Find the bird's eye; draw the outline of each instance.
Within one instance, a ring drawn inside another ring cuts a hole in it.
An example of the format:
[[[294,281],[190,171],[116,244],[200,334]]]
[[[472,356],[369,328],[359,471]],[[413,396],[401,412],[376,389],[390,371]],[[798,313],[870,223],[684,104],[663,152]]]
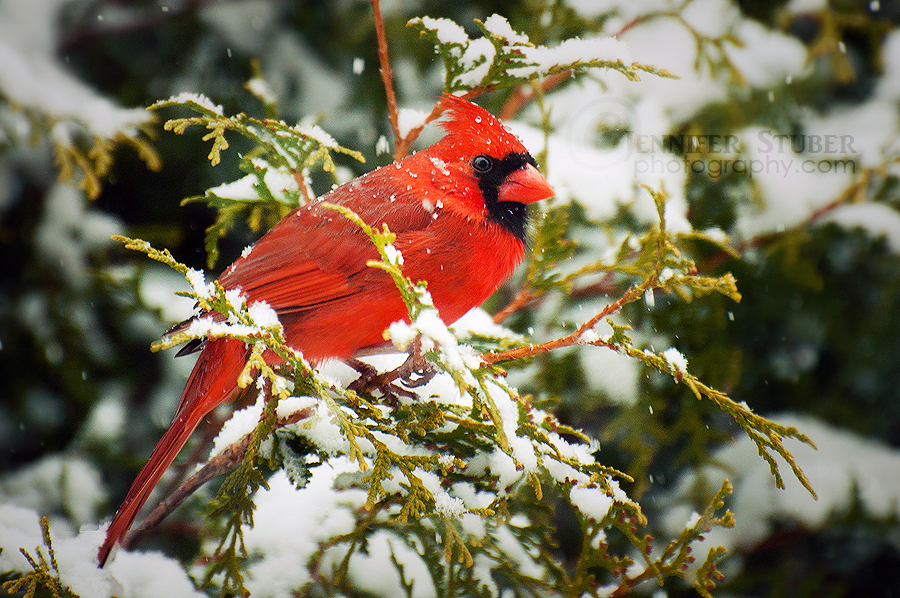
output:
[[[489,172],[493,168],[494,164],[493,160],[489,157],[484,155],[478,155],[471,162],[472,166],[476,173],[483,174]]]

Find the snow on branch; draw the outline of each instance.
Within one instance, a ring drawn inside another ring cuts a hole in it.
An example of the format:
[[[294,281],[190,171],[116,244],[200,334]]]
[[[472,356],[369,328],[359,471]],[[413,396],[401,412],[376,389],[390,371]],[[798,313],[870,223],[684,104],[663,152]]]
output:
[[[149,141],[154,118],[143,109],[125,108],[102,96],[66,71],[52,55],[18,48],[12,43],[0,39],[0,122],[16,122],[16,126],[4,126],[2,136],[18,144],[32,143],[38,137],[47,139],[54,147],[54,156],[61,180],[78,180],[80,188],[91,198],[96,198],[113,163],[113,150],[123,145],[132,147],[150,170],[158,170],[161,165],[159,156]]]
[[[221,152],[229,148],[226,132],[236,133],[252,141],[256,147],[253,153],[242,157],[239,167],[246,174],[241,179],[208,189],[203,195],[186,198],[184,202],[202,202],[217,210],[217,220],[207,229],[206,240],[209,267],[213,267],[218,257],[218,240],[239,221],[247,221],[253,231],[269,229],[291,210],[312,200],[314,195],[309,183],[311,171],[317,168],[332,174],[336,168],[332,153],[348,155],[361,162],[365,161],[361,153],[341,146],[318,125],[307,123],[292,125],[276,119],[258,119],[242,113],[226,117],[220,107],[201,94],[183,93],[151,105],[150,109],[155,110],[168,107],[183,107],[196,112],[198,116],[170,119],[164,125],[165,130],[183,134],[190,126],[200,126],[210,130],[202,139],[213,142],[208,157],[213,167],[221,161]]]
[[[632,61],[627,44],[611,37],[572,38],[552,47],[532,44],[526,35],[514,31],[505,17],[495,14],[483,21],[475,20],[483,35],[472,40],[460,25],[446,18],[418,17],[409,21],[408,25],[417,28],[421,35],[432,41],[443,58],[446,70],[444,92],[468,91],[475,88],[486,89],[498,89],[519,85],[540,77],[567,72],[582,72],[592,68],[604,68],[616,70],[631,80],[639,80],[639,73],[644,72],[660,76],[671,77],[666,71]]]

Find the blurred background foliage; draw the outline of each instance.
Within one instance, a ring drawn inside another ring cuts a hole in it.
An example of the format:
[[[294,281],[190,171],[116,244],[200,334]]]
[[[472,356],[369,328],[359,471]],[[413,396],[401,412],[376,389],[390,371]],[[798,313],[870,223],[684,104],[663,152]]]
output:
[[[113,154],[113,164],[96,199],[87,202],[55,185],[49,138],[36,134],[22,143],[13,134],[0,137],[0,471],[12,472],[58,452],[90,455],[108,481],[109,499],[96,518],[109,515],[151,447],[168,424],[187,366],[147,346],[173,322],[166,300],[147,298],[179,288],[179,282],[104,240],[109,233],[121,232],[167,247],[177,260],[200,270],[205,267],[204,232],[215,215],[201,204],[178,205],[185,198],[234,178],[243,148],[239,138],[214,169],[207,159],[201,131],[180,137],[146,127],[162,167],[154,171],[135,150],[121,145]],[[738,304],[716,293],[687,302],[659,295],[652,310],[642,303],[629,305],[622,318],[650,339],[666,339],[687,357],[693,374],[763,414],[801,413],[900,449],[900,256],[889,240],[839,223],[809,222],[743,240],[736,256],[697,240],[692,247],[699,271],[712,276],[732,272],[744,299]],[[275,95],[281,119],[314,118],[344,146],[361,150],[366,165],[337,155],[345,179],[391,161],[375,151],[376,139],[391,136],[368,2],[181,0],[81,0],[35,3],[51,11],[57,29],[54,54],[76,78],[123,106],[143,107],[184,90],[206,94],[230,113],[265,116],[265,105],[245,89],[245,82],[262,72]],[[578,351],[548,354],[527,367],[537,375],[521,385],[536,401],[552,404],[563,421],[601,439],[601,462],[631,474],[637,482],[626,489],[655,521],[683,473],[709,463],[713,451],[741,431],[711,404],[655,374],[641,370],[633,397],[626,402],[591,382],[594,364]],[[692,111],[673,132],[727,133],[751,125],[803,131],[803,117],[869,99],[884,68],[885,36],[900,24],[900,3],[835,1],[795,10],[786,1],[737,2],[742,15],[800,40],[808,49],[811,72],[804,79],[764,89],[735,82],[727,97]],[[852,498],[817,527],[786,517],[776,520],[765,538],[736,546],[725,568],[722,596],[900,596],[900,529],[896,505],[889,517],[876,517]],[[427,108],[440,91],[442,76],[432,47],[405,22],[420,14],[447,17],[463,25],[471,37],[479,33],[472,20],[498,12],[538,44],[603,29],[606,16],[584,16],[560,1],[385,2],[386,25],[401,104]],[[686,182],[687,219],[698,231],[714,227],[734,234],[742,206],[756,201],[746,175],[692,174]],[[609,281],[571,296],[551,299],[509,320],[517,331],[564,328],[540,315],[548,301],[568,314],[580,304],[619,296],[629,280]],[[862,189],[862,199],[900,209],[898,170],[883,169]],[[89,433],[100,404],[125,405],[119,429],[108,437]],[[220,269],[258,236],[248,227],[232,231],[221,243]],[[579,531],[568,527],[565,510],[557,511],[559,552],[572,557]],[[586,231],[597,225],[575,203],[565,208],[570,231]],[[479,101],[496,113],[511,92],[488,94]],[[693,592],[676,584],[665,589],[671,597]],[[1,128],[14,126],[7,109]],[[603,370],[605,378],[629,374]],[[64,239],[65,250],[47,250]],[[320,193],[331,183],[315,180]]]

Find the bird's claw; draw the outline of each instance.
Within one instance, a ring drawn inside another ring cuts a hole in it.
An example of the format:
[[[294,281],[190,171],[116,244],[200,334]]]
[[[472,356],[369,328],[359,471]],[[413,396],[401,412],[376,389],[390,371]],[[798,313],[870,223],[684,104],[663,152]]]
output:
[[[401,396],[412,399],[416,398],[417,394],[407,389],[424,386],[433,378],[437,371],[425,358],[420,352],[418,343],[415,343],[412,350],[407,358],[401,365],[394,369],[380,374],[373,366],[354,358],[347,360],[348,364],[360,373],[360,377],[349,385],[348,389],[357,392],[370,392],[374,390],[379,390],[387,396]],[[406,389],[394,383],[398,380]]]

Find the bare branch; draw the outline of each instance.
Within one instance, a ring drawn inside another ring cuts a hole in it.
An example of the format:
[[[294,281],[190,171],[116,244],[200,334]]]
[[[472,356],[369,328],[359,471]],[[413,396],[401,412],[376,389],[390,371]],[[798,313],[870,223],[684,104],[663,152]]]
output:
[[[583,324],[574,332],[566,336],[562,337],[536,345],[526,346],[495,353],[486,353],[481,355],[482,360],[488,364],[528,357],[561,348],[580,344],[584,344],[581,339],[582,334],[590,330],[601,320],[617,312],[626,304],[640,297],[652,281],[652,277],[639,285],[630,287],[619,299],[607,306],[597,314]],[[595,340],[587,344],[599,346],[606,346],[615,349],[616,347],[599,340]]]
[[[500,324],[511,315],[529,303],[535,297],[531,290],[527,287],[522,287],[515,297],[502,309],[493,316],[493,322],[496,324]]]
[[[161,501],[153,511],[123,539],[122,544],[124,548],[129,549],[143,536],[158,526],[160,522],[164,519],[204,484],[211,479],[227,471],[242,461],[255,431],[251,431],[227,447],[220,453],[211,459],[201,468]],[[307,418],[312,414],[312,407],[308,407],[277,421],[274,430]]]
[[[380,0],[371,0],[374,17],[374,21],[378,46],[378,54],[380,66],[380,72],[386,95],[389,121],[394,135],[396,145],[395,154],[395,160],[400,158],[399,152],[401,136],[399,130],[396,98],[392,80],[392,73],[389,59],[387,43],[383,20],[380,9]]]

